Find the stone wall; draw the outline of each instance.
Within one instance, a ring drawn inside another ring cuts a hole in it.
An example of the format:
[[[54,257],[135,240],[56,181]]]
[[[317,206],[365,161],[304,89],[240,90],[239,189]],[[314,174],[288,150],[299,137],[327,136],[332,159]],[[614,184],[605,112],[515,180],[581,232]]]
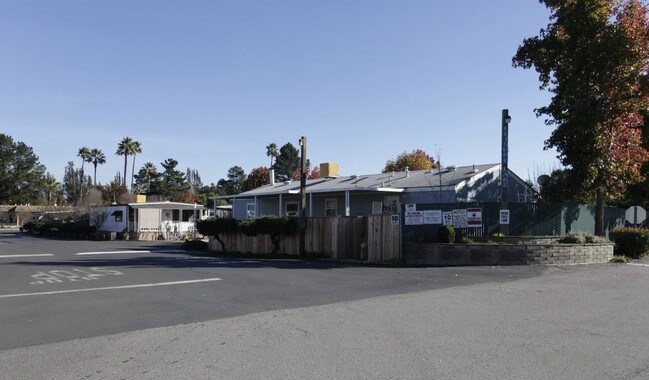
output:
[[[451,266],[476,265],[576,265],[602,263],[609,262],[613,256],[613,244],[555,244],[551,245],[531,244],[524,245],[516,244],[430,244],[407,243],[404,246],[404,257],[406,264],[411,265]]]

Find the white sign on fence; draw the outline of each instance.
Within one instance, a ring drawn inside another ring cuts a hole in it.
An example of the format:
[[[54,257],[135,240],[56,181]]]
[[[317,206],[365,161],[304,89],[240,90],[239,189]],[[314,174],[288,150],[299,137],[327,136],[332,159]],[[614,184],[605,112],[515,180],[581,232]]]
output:
[[[468,227],[482,227],[482,209],[480,208],[468,208],[467,211],[467,223]]]
[[[406,204],[405,207],[405,211],[417,211],[416,204]]]
[[[424,215],[424,224],[442,224],[442,211],[440,210],[426,210],[428,211],[423,211]]]
[[[510,214],[509,210],[500,210],[500,224],[510,224]]]
[[[467,226],[467,210],[465,209],[455,209],[452,211],[453,215],[453,227],[456,228],[466,228]]]
[[[405,214],[405,225],[420,225],[424,224],[424,220],[423,213],[422,211],[406,211]]]
[[[391,216],[391,225],[399,225],[400,223],[400,219],[399,214],[394,214],[392,215]]]
[[[442,212],[443,225],[450,226],[454,225],[453,224],[453,216],[452,212],[448,211],[449,212]]]

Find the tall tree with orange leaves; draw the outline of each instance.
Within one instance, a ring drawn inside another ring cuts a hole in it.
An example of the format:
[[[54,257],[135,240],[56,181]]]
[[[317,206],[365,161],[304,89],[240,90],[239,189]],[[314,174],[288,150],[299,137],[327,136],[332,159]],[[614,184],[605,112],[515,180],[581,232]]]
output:
[[[539,0],[551,11],[550,24],[535,37],[525,39],[513,59],[513,66],[526,69],[533,68],[539,73],[540,88],[554,94],[549,104],[535,110],[538,116],[546,117],[546,124],[556,127],[545,144],[546,148],[556,148],[559,159],[568,169],[573,181],[597,203],[595,234],[604,235],[604,203],[622,195],[627,186],[642,180],[641,167],[649,158],[649,153],[641,146],[641,129],[644,125],[640,112],[649,105],[649,28],[647,3],[641,0]]]

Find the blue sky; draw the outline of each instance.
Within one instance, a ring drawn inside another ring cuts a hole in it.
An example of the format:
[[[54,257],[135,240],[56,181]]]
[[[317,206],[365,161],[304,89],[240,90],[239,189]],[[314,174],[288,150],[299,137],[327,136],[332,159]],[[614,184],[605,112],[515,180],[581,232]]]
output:
[[[123,168],[123,158],[114,154],[121,139],[127,135],[142,143],[143,153],[136,158],[136,170],[149,160],[158,166],[167,158],[177,159],[179,170],[197,169],[206,185],[226,176],[228,168],[238,164],[247,172],[256,167],[270,165],[265,148],[269,143],[298,145],[300,135],[308,138],[307,154],[312,163],[338,162],[343,175],[376,173],[401,152],[422,149],[433,156],[440,152],[442,165],[465,165],[500,162],[501,108],[510,109],[510,168],[525,179],[558,166],[555,152],[542,150],[551,130],[532,110],[549,102],[549,94],[539,90],[536,72],[511,67],[511,59],[524,38],[536,35],[548,22],[548,11],[535,0],[436,0],[218,1],[71,0],[23,1],[0,0],[0,39],[4,56],[0,63],[0,131],[32,147],[48,170],[61,180],[68,160],[80,166],[79,147],[100,148],[107,156],[107,164],[98,167],[98,182],[107,183]]]

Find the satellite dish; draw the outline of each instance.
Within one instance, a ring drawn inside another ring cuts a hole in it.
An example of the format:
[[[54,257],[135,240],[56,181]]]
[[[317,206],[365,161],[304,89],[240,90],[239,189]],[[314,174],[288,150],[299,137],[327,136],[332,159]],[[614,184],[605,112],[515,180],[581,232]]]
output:
[[[541,186],[545,186],[550,180],[550,176],[546,175],[540,175],[537,179],[537,184]]]

